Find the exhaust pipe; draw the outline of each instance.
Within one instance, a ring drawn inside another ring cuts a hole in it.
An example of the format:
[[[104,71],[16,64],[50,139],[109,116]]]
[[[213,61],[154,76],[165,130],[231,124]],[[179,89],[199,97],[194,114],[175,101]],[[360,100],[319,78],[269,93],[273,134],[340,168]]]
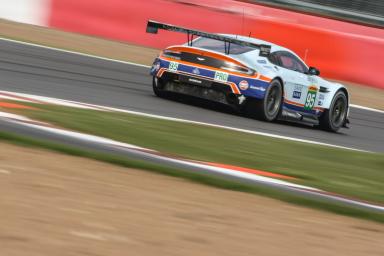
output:
[[[239,104],[239,100],[237,96],[233,93],[228,93],[226,96],[226,101],[230,104],[237,105]]]

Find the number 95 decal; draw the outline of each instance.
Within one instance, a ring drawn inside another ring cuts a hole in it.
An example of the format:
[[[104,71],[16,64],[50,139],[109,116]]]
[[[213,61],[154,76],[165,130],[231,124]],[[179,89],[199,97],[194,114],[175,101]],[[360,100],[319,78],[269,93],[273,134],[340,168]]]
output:
[[[312,110],[313,106],[314,107],[317,94],[317,87],[316,90],[314,90],[311,88],[310,88],[307,95],[304,107],[304,109],[308,110]]]
[[[170,62],[169,65],[169,70],[172,71],[177,71],[178,69],[178,65],[180,65],[176,62]]]

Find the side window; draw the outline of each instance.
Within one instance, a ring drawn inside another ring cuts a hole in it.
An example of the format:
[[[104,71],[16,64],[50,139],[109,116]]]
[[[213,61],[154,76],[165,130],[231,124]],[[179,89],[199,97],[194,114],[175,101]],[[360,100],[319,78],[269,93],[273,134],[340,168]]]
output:
[[[280,58],[282,66],[286,68],[291,70],[295,70],[296,65],[295,64],[294,60],[288,56],[286,55],[281,55]]]
[[[272,64],[280,66],[278,55],[278,52],[273,52],[275,53],[271,53],[268,58],[269,60]]]
[[[279,57],[281,64],[284,68],[302,73],[306,73],[307,72],[307,68],[303,62],[294,55],[288,52],[280,52]]]

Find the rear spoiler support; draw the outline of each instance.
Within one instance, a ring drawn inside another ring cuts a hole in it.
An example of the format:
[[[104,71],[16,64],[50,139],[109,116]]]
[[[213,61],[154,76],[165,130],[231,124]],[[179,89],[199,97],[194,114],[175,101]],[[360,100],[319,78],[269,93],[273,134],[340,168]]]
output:
[[[192,34],[188,32],[187,35],[188,42],[188,46],[192,46],[193,38],[194,34]]]
[[[231,44],[234,44],[256,48],[260,50],[260,56],[267,57],[270,53],[271,49],[270,45],[261,44],[257,44],[241,40],[227,36],[196,30],[190,29],[169,24],[167,24],[151,20],[149,20],[147,24],[146,31],[148,33],[157,34],[159,29],[183,33],[187,34],[188,44],[190,46],[192,46],[193,37],[196,36],[213,39],[216,40],[223,41],[225,45],[225,53],[228,54],[230,53],[230,48]]]

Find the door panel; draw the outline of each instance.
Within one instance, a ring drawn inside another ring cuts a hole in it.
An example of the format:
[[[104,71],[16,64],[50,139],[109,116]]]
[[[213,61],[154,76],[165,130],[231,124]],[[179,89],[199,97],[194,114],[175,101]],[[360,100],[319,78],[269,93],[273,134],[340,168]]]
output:
[[[284,73],[285,83],[285,101],[290,104],[293,104],[299,106],[304,106],[306,98],[310,84],[305,74],[298,74],[298,72],[282,68]]]
[[[289,108],[298,109],[302,111],[308,112],[312,112],[315,107],[318,100],[318,95],[319,87],[317,84],[317,80],[316,76],[311,76],[306,74],[308,70],[307,66],[297,57],[291,53],[286,51],[274,52],[276,62],[280,67],[285,84],[285,105]]]

